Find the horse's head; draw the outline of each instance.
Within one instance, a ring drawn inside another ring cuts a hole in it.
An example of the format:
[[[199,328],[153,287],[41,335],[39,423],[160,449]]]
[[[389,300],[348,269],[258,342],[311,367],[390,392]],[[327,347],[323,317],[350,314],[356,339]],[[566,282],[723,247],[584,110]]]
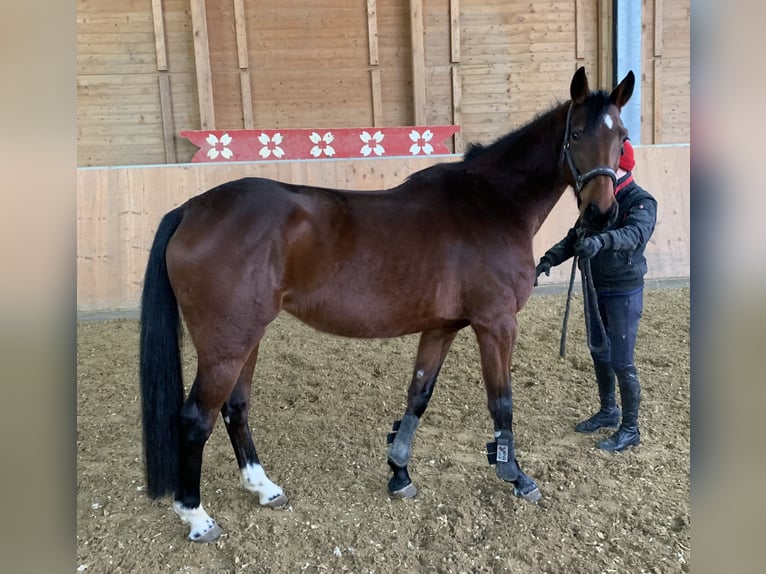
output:
[[[636,82],[632,70],[609,95],[604,91],[590,91],[584,68],[580,67],[576,72],[570,85],[571,99],[567,113],[562,158],[565,176],[574,189],[582,223],[591,231],[600,231],[616,220],[618,209],[614,193],[616,174],[623,144],[628,134],[621,120],[620,112],[631,96]]]

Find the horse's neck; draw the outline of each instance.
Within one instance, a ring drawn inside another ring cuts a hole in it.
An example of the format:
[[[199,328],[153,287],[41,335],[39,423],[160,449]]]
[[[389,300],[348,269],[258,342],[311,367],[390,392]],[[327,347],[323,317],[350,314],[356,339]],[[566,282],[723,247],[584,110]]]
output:
[[[563,194],[568,184],[561,168],[561,147],[563,143],[566,107],[560,106],[535,120],[519,132],[519,137],[502,140],[492,146],[499,146],[485,158],[491,162],[493,173],[492,180],[497,183],[498,192],[505,195],[516,211],[522,211],[523,220],[527,222],[533,234],[537,232]],[[541,138],[541,131],[546,134]]]

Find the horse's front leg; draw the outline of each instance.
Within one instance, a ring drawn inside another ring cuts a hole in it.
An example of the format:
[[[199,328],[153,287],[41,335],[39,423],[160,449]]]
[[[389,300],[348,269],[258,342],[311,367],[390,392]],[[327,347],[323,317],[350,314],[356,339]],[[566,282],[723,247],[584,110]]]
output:
[[[413,438],[421,417],[424,413],[432,395],[438,374],[451,345],[459,329],[442,329],[422,333],[412,377],[408,392],[408,402],[406,412],[400,421],[394,421],[393,432],[388,435],[389,448],[388,455],[388,463],[394,474],[387,485],[392,496],[403,498],[413,498],[417,491],[409,476],[407,468],[410,458]]]
[[[518,329],[515,317],[499,317],[486,325],[475,324],[474,329],[479,344],[483,375],[487,393],[489,411],[493,419],[495,441],[487,445],[490,464],[496,464],[496,476],[514,484],[514,494],[530,502],[535,502],[541,498],[541,494],[535,482],[521,470],[515,452],[515,444],[513,432],[513,407],[511,373],[512,354],[517,336]]]

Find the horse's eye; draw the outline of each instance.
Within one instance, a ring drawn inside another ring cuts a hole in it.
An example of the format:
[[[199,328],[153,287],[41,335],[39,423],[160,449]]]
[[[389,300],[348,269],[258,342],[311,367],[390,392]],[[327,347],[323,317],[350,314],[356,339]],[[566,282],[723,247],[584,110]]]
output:
[[[575,141],[575,142],[580,140],[580,133],[576,131],[573,131],[571,135],[572,140]]]

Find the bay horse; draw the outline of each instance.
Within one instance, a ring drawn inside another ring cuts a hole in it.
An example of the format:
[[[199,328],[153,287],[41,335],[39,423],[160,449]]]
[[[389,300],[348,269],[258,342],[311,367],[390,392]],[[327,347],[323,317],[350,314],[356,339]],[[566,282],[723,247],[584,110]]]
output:
[[[597,231],[616,219],[615,174],[626,132],[619,114],[633,92],[635,78],[631,71],[612,92],[590,90],[583,67],[571,79],[570,98],[488,146],[473,145],[461,161],[440,163],[415,173],[398,187],[373,193],[289,184],[262,178],[247,178],[225,183],[188,200],[162,217],[150,250],[141,301],[140,368],[144,449],[148,497],[175,496],[173,509],[190,528],[191,541],[213,542],[223,531],[200,503],[202,451],[220,411],[235,454],[244,488],[258,495],[260,505],[279,508],[288,502],[283,490],[268,478],[255,450],[248,422],[251,382],[265,328],[284,310],[319,331],[347,337],[384,338],[421,333],[404,415],[390,434],[387,461],[393,473],[387,486],[392,497],[413,497],[417,491],[407,471],[414,434],[431,398],[440,368],[458,331],[470,325],[476,335],[495,440],[488,445],[488,457],[498,477],[513,484],[513,494],[533,503],[542,496],[535,481],[522,471],[514,450],[511,357],[517,336],[517,314],[531,295],[535,278],[532,238],[568,186],[573,187],[582,222]],[[181,316],[196,349],[198,368],[188,396],[184,400],[180,358]]]

